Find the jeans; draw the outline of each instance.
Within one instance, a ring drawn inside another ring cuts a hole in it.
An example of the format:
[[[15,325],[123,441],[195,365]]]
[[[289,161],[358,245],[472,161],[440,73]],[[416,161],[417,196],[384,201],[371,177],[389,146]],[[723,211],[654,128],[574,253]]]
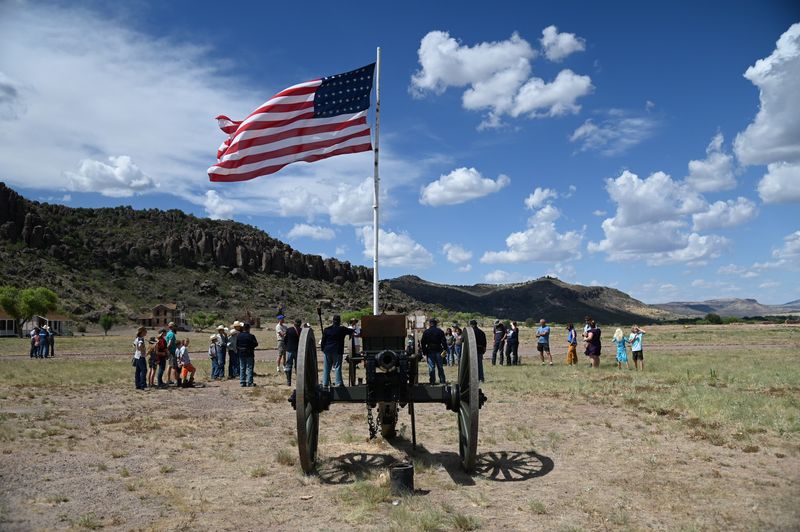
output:
[[[444,384],[446,382],[441,353],[435,351],[427,353],[426,358],[427,358],[429,373],[429,380],[430,384],[435,384],[436,370],[438,370],[440,384]]]
[[[239,365],[240,366],[239,371],[240,386],[253,386],[253,375],[255,358],[253,354],[248,354],[240,353],[238,357]]]
[[[158,386],[164,386],[165,384],[163,380],[163,375],[166,368],[167,358],[160,358],[157,363],[158,367],[157,378],[157,382]]]
[[[506,356],[507,364],[512,365],[519,365],[518,350],[518,343],[511,344],[507,343],[506,348]]]
[[[477,355],[478,363],[478,378],[480,382],[484,382],[484,377],[483,358],[483,354],[479,354]]]
[[[503,352],[504,342],[499,340],[495,340],[492,355],[492,365],[496,364],[497,355],[499,351],[500,357],[500,364],[503,365]]]
[[[462,351],[462,345],[458,344],[454,345],[455,351],[455,365],[459,365]]]
[[[341,366],[342,364],[343,354],[332,351],[325,351],[323,359],[323,379],[322,386],[330,386],[330,372],[333,368],[335,377],[335,385],[338,386],[343,385],[343,379]]]
[[[212,378],[224,378],[225,372],[226,348],[222,347],[217,349],[216,364],[216,371],[213,370],[214,362],[212,359]]]
[[[453,366],[455,363],[455,347],[454,345],[450,345],[447,349],[447,357],[446,364],[449,366]]]
[[[229,354],[229,363],[228,376],[231,378],[240,376],[240,371],[241,365],[239,359],[238,353],[235,351],[231,351]]]
[[[147,363],[145,357],[141,357],[135,360],[135,387],[138,389],[145,389],[147,384],[146,380],[147,370]]]
[[[287,384],[291,384],[292,367],[294,367],[296,358],[296,352],[286,350],[286,358],[285,362],[284,371],[286,375],[287,380]]]

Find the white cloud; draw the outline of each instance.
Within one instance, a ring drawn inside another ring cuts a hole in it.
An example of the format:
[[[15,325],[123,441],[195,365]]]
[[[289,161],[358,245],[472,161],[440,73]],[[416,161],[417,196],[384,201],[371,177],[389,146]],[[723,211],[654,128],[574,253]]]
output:
[[[335,238],[335,232],[332,228],[324,227],[318,225],[300,224],[295,224],[290,230],[287,235],[289,239],[306,238],[317,240],[331,240]]]
[[[596,151],[606,156],[612,156],[621,154],[651,137],[655,132],[659,124],[656,118],[651,116],[637,116],[621,110],[612,110],[607,113],[608,117],[597,123],[589,118],[571,134],[570,141],[580,143],[579,151]]]
[[[767,58],[761,59],[746,70],[744,76],[759,88],[760,107],[755,119],[737,137],[734,144],[737,156],[742,163],[748,165],[800,161],[800,79],[800,23],[795,23],[778,39],[775,50]]]
[[[346,245],[341,245],[336,247],[334,251],[334,255],[338,257],[344,256],[347,252],[348,249]]]
[[[703,264],[719,256],[730,244],[725,237],[686,232],[688,216],[708,209],[705,200],[686,184],[672,180],[670,176],[662,172],[657,172],[643,180],[626,169],[617,179],[607,179],[606,188],[610,197],[618,206],[613,218],[606,218],[601,224],[606,238],[599,242],[589,242],[588,247],[589,252],[605,251],[610,260],[644,260],[654,265],[682,262],[693,264]]]
[[[695,279],[690,283],[692,287],[710,290],[713,290],[717,293],[722,292],[733,293],[741,291],[741,287],[733,283],[718,281],[708,281],[704,279]]]
[[[591,213],[595,216],[601,217],[606,215],[608,211],[596,209],[598,210],[596,210]]]
[[[500,190],[510,183],[510,178],[502,174],[495,180],[483,177],[479,171],[474,168],[460,167],[447,174],[441,175],[439,179],[424,186],[421,190],[419,202],[424,205],[437,206],[459,204],[491,194]]]
[[[484,280],[489,283],[494,284],[503,284],[523,282],[532,279],[528,276],[522,275],[518,273],[513,273],[497,269],[499,270],[494,270],[484,275]]]
[[[537,54],[528,42],[515,33],[508,40],[482,43],[473,46],[463,45],[446,32],[431,31],[421,39],[418,55],[420,68],[412,77],[411,84],[412,95],[421,96],[429,92],[440,94],[450,87],[467,87],[462,96],[463,108],[470,110],[486,110],[487,114],[480,128],[500,127],[504,115],[515,117],[526,115],[533,117],[556,116],[578,112],[580,108],[576,100],[592,92],[593,87],[589,76],[578,75],[567,69],[558,73],[553,81],[549,82],[537,77],[531,77],[531,61]]]
[[[564,280],[574,278],[576,274],[575,268],[570,264],[556,263],[545,272],[545,276],[555,277]]]
[[[473,253],[456,244],[446,243],[443,247],[447,260],[452,263],[463,263],[471,260]]]
[[[561,262],[573,259],[579,259],[583,238],[582,232],[570,231],[559,233],[553,221],[554,211],[558,213],[557,209],[550,210],[546,208],[547,212],[538,219],[534,216],[529,219],[529,230],[511,233],[505,240],[507,249],[500,251],[486,251],[479,261],[485,263],[547,262]]]
[[[532,194],[529,195],[524,201],[526,207],[531,210],[538,208],[550,200],[558,198],[558,193],[553,189],[537,187]]]
[[[223,198],[214,190],[208,190],[206,193],[204,203],[204,207],[210,219],[232,219],[235,209],[234,202]]]
[[[758,185],[758,190],[760,198],[766,203],[777,203],[800,202],[800,164],[794,164],[782,162],[769,164],[767,167],[767,173],[763,176]]]
[[[718,274],[739,276],[746,279],[751,278],[757,277],[760,275],[758,273],[744,267],[732,264],[728,264],[728,265],[718,268],[717,272]]]
[[[781,286],[781,283],[780,283],[773,281],[767,281],[762,283],[761,283],[757,286],[762,289],[772,289]]]
[[[89,10],[62,5],[15,2],[5,4],[0,19],[0,69],[4,74],[4,102],[15,97],[14,116],[5,111],[0,114],[0,121],[13,120],[13,125],[3,123],[0,129],[0,155],[10,182],[33,188],[68,187],[72,178],[77,190],[91,190],[97,180],[105,186],[101,192],[117,196],[147,189],[153,181],[162,184],[161,190],[180,195],[191,189],[198,204],[203,205],[208,179],[204,170],[212,159],[221,136],[213,117],[215,112],[245,113],[259,101],[211,60],[203,47],[139,33],[126,27],[122,18],[105,17]],[[121,186],[129,190],[115,193],[116,181],[125,166],[122,155],[136,164],[139,174]],[[16,97],[7,90],[9,79],[15,80]],[[47,157],[41,157],[41,146],[47,146]]]
[[[561,216],[560,210],[549,203],[539,210],[532,216],[528,220],[528,226],[536,226],[542,224],[546,224],[554,222]]]
[[[422,269],[432,266],[434,262],[432,254],[420,244],[416,242],[406,233],[396,233],[379,229],[379,261],[382,266],[407,268],[412,269]],[[373,229],[370,225],[356,231],[364,245],[363,256],[373,261]]]
[[[717,133],[712,139],[706,150],[707,158],[703,160],[691,160],[688,165],[689,173],[685,181],[696,190],[703,192],[726,190],[735,188],[737,184],[733,169],[733,156],[724,152],[722,148],[724,139],[722,133]]]
[[[466,264],[466,265],[460,267],[455,270],[462,273],[469,272],[472,270],[472,265],[470,264]]]
[[[66,172],[69,179],[69,188],[74,191],[87,192],[96,192],[109,197],[128,197],[135,194],[152,190],[157,186],[151,177],[146,175],[132,160],[129,156],[112,156],[108,158],[109,164],[91,159],[85,159],[81,161],[77,172]]]
[[[551,61],[558,62],[573,53],[585,50],[585,40],[572,33],[559,33],[556,26],[552,25],[545,28],[542,32],[543,36],[540,41],[546,57]]]
[[[784,237],[783,243],[780,247],[773,249],[772,254],[773,261],[758,263],[753,264],[753,269],[772,269],[779,268],[800,269],[800,229]]]
[[[692,215],[693,225],[693,230],[697,231],[701,231],[718,228],[733,227],[744,223],[756,217],[758,213],[758,210],[755,203],[748,199],[740,196],[737,200],[718,201],[708,206],[708,210],[696,213]]]

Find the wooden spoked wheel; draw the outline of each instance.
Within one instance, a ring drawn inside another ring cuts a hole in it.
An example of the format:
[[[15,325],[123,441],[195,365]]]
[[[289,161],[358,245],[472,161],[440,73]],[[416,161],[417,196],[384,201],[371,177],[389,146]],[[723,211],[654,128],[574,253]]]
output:
[[[471,327],[467,327],[459,363],[458,376],[459,410],[458,408],[459,450],[462,468],[469,473],[474,471],[476,462],[477,450],[479,407],[478,358],[476,342],[474,331]]]
[[[297,421],[297,440],[301,467],[305,474],[314,472],[317,450],[319,427],[319,414],[316,410],[319,378],[318,373],[316,343],[312,328],[306,328],[302,330],[299,342],[297,357],[296,415]]]

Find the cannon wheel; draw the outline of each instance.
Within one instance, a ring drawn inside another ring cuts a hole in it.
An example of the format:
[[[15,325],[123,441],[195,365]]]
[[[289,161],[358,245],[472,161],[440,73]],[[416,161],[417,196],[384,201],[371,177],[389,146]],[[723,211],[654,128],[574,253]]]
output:
[[[458,414],[459,442],[459,451],[462,468],[469,473],[473,472],[476,464],[478,431],[479,407],[478,358],[474,330],[467,326],[458,371],[459,407]]]
[[[301,333],[297,358],[296,414],[297,420],[297,440],[301,467],[305,474],[313,473],[317,450],[319,426],[319,414],[315,408],[319,380],[318,375],[316,344],[312,328],[304,328]]]

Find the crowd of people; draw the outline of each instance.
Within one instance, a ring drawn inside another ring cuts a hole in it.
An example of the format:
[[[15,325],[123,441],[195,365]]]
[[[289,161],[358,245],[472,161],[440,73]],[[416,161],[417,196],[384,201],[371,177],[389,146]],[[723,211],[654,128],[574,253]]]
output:
[[[135,368],[135,384],[137,389],[195,386],[196,369],[189,358],[189,338],[178,339],[175,324],[171,322],[167,328],[158,331],[158,336],[145,340],[146,328],[140,327],[134,340],[134,353],[132,364]],[[255,350],[259,344],[248,323],[235,321],[230,327],[219,325],[216,333],[209,337],[208,355],[211,365],[211,380],[238,379],[241,387],[254,387]],[[427,360],[429,383],[446,383],[445,367],[459,365],[466,333],[456,322],[443,331],[432,317],[416,346],[413,334],[409,335],[408,350],[418,350]],[[350,354],[357,355],[361,353],[361,331],[358,318],[343,326],[340,316],[335,315],[330,326],[323,329],[320,345],[323,362],[322,386],[331,386],[331,371],[334,386],[343,386],[342,364],[348,337]],[[297,318],[288,326],[282,313],[278,315],[275,330],[278,356],[276,371],[285,375],[287,385],[292,385],[292,374],[296,367],[302,330],[311,326]],[[491,365],[516,366],[522,364],[519,354],[520,330],[515,320],[505,323],[495,319],[492,331]],[[634,324],[628,336],[618,327],[612,337],[616,348],[616,367],[645,370],[642,344],[645,331]],[[595,320],[587,315],[581,335],[585,355],[589,358],[591,367],[599,368],[602,351],[602,332]],[[554,365],[550,344],[552,329],[543,318],[535,330],[536,348],[541,365]],[[483,358],[487,350],[486,334],[479,328],[476,320],[471,320],[468,326],[474,331],[478,358],[478,375],[480,382],[484,382]],[[566,365],[578,365],[578,332],[570,322],[566,327]],[[47,345],[52,349],[52,338],[45,330],[43,334],[31,334],[31,356],[48,356]],[[629,358],[633,358],[634,368],[630,367]]]
[[[37,325],[30,331],[30,358],[50,358],[55,356],[55,340],[56,332],[47,325],[41,327]]]

